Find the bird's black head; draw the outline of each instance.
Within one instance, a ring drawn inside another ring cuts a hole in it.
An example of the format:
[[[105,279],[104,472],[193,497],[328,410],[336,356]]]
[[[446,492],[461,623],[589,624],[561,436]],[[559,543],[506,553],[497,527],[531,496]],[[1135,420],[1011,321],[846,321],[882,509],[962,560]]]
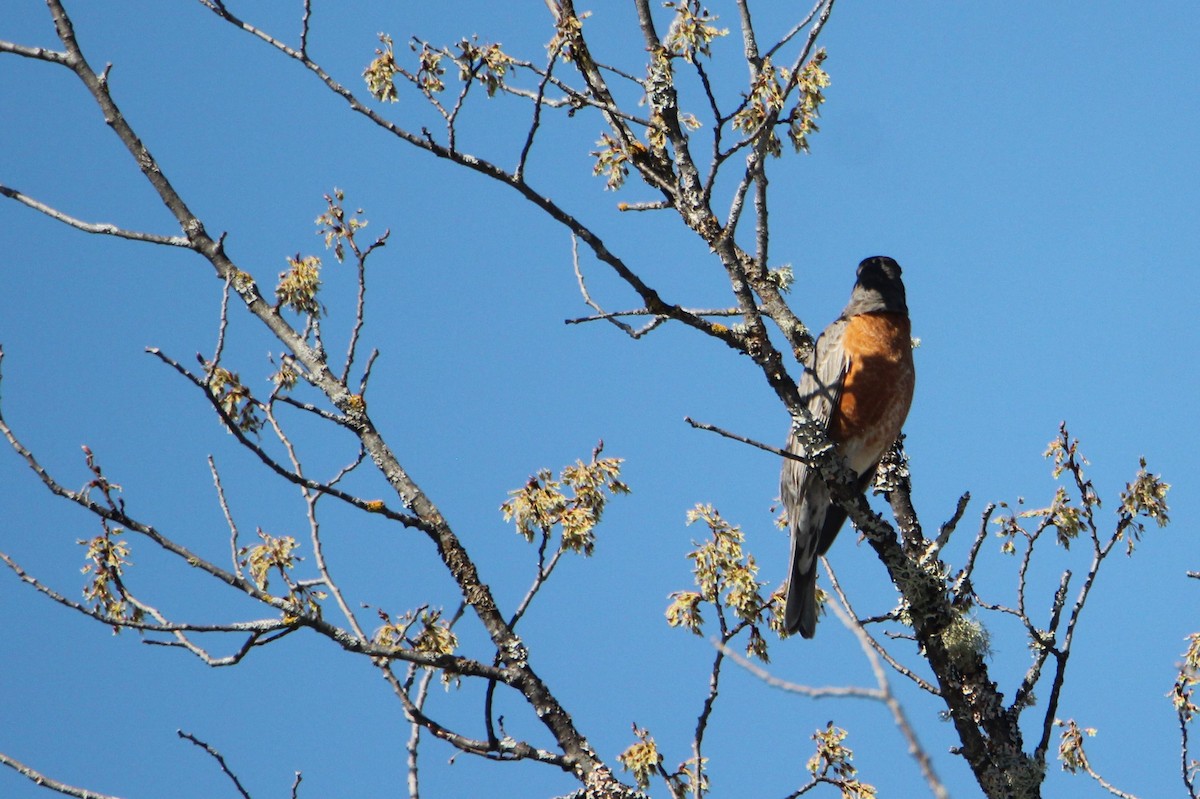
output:
[[[852,292],[851,299],[844,312],[844,316],[881,311],[907,313],[905,289],[901,277],[901,266],[893,259],[886,256],[873,256],[863,260],[857,268],[857,281]]]

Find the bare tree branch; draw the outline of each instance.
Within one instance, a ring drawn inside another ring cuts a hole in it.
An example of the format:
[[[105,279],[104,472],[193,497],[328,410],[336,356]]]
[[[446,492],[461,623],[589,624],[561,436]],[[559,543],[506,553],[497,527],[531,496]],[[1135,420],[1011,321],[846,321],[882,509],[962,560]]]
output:
[[[996,507],[995,503],[989,503],[981,515],[980,525],[971,547],[964,567],[955,578],[952,587],[953,594],[960,599],[965,595],[974,594],[970,582],[978,554],[988,535],[988,526]]]
[[[60,794],[78,799],[121,799],[118,797],[72,786],[54,779],[5,754],[0,753],[0,764],[7,766],[21,774],[39,786]]]
[[[940,696],[941,692],[938,688],[922,678],[911,669],[898,662],[865,628],[864,622],[859,619],[827,559],[822,556],[821,560],[831,584],[833,592],[842,608],[856,621],[853,630],[860,642],[868,644],[874,653],[867,657],[872,660],[876,656],[884,661],[898,674],[911,681],[921,689],[935,696]],[[827,605],[836,609],[837,605]]]
[[[179,632],[204,633],[247,633],[258,635],[290,629],[290,625],[279,619],[268,619],[220,624],[149,622],[132,619],[117,619],[67,598],[29,574],[7,554],[0,552],[0,560],[11,569],[18,578],[55,602],[108,625],[148,632],[174,633]]]
[[[230,531],[231,564],[237,577],[240,579],[244,578],[238,553],[239,548],[238,541],[238,529],[229,507],[215,462],[211,454],[207,459],[217,493],[218,501]]]
[[[855,635],[876,679],[881,701],[887,706],[897,727],[905,738],[910,756],[916,761],[935,799],[949,799],[949,794],[935,771],[927,750],[923,747],[902,706],[894,694],[883,666],[881,655],[887,655],[859,621],[839,586],[837,592],[840,602],[828,605],[845,627]],[[822,562],[831,581],[836,584],[835,576],[827,560],[823,558]],[[896,669],[897,664],[889,659],[889,665]]]
[[[378,514],[406,526],[429,532],[427,523],[419,517],[395,511],[379,501],[366,500],[343,491],[330,484],[312,480],[285,467],[272,457],[258,444],[249,437],[235,419],[231,418],[203,379],[187,370],[177,361],[156,348],[148,348],[147,352],[162,361],[202,390],[230,433],[245,447],[258,457],[260,461],[278,475],[299,486],[332,496],[359,509]],[[348,426],[348,418],[330,416],[330,421],[335,421],[342,426]]]
[[[13,42],[0,40],[0,54],[6,53],[60,65],[67,64],[69,57],[68,53],[50,50],[41,47],[21,45]]]
[[[216,761],[224,774],[228,777],[240,795],[245,799],[252,799],[236,775],[231,771],[222,755],[208,744],[200,740],[191,734],[177,729],[177,735],[183,739],[202,749]]]
[[[166,236],[144,232],[127,230],[108,223],[89,223],[68,215],[10,187],[0,185],[0,194],[23,204],[69,226],[88,233],[113,236],[130,240],[185,248],[190,247],[190,243],[186,237],[178,236]],[[0,50],[4,43],[0,42]]]
[[[471,738],[454,732],[428,716],[409,696],[402,683],[389,668],[383,668],[382,673],[393,689],[394,693],[400,701],[409,720],[419,725],[435,737],[462,751],[492,760],[534,760],[556,766],[566,771],[574,770],[570,761],[564,756],[506,737],[493,742]]]
[[[855,698],[881,701],[884,697],[878,688],[851,686],[813,686],[797,683],[777,677],[767,670],[714,638],[712,643],[728,657],[751,674],[773,688],[815,699],[838,698]]]
[[[966,492],[960,496],[953,514],[950,519],[941,526],[937,537],[930,545],[922,557],[922,561],[927,561],[932,557],[936,557],[946,545],[962,518],[970,499],[970,493]]]
[[[198,0],[222,18],[275,48],[286,56],[302,63],[329,89],[346,101],[354,112],[364,116],[389,133],[418,148],[482,174],[512,188],[588,245],[598,260],[612,268],[617,275],[634,289],[652,312],[667,316],[724,341],[730,347],[741,349],[739,341],[724,328],[688,313],[682,308],[665,301],[618,257],[611,252],[600,237],[544,194],[537,191],[523,180],[516,180],[512,174],[484,159],[439,145],[428,136],[415,134],[390,122],[368,107],[347,88],[335,80],[315,62],[277,39],[236,17],[210,0]],[[627,130],[614,114],[604,111],[620,129]],[[605,89],[604,98],[606,103],[612,103]]]
[[[623,789],[574,725],[570,717],[528,663],[524,644],[507,625],[486,585],[479,578],[476,567],[442,515],[402,467],[367,415],[365,403],[330,372],[318,337],[313,347],[306,340],[312,322],[299,334],[263,298],[254,281],[228,259],[220,242],[209,237],[204,227],[166,177],[165,172],[131,128],[110,94],[106,76],[93,72],[78,44],[71,21],[59,0],[48,0],[57,33],[67,52],[66,63],[86,87],[109,124],[180,225],[192,247],[212,264],[221,281],[229,279],[248,309],[290,350],[309,378],[346,417],[345,426],[354,433],[425,533],[436,542],[438,554],[495,644],[503,666],[499,669],[447,655],[430,656],[406,650],[383,651],[296,607],[288,600],[269,597],[240,578],[192,555],[186,549],[116,509],[104,507],[75,492],[68,491],[51,479],[4,424],[3,433],[54,493],[76,502],[95,514],[139,532],[180,557],[193,558],[201,568],[226,583],[297,616],[300,623],[320,631],[346,649],[418,662],[464,674],[490,673],[522,693],[540,721],[550,730],[564,754],[551,756],[551,761],[566,765],[591,789],[605,788],[622,794]],[[607,251],[590,232],[580,226],[579,234],[603,260]],[[321,71],[322,78],[357,108],[366,109]],[[209,8],[230,21],[235,21],[222,5],[209,3]],[[640,281],[614,258],[607,260],[639,285]],[[284,47],[286,54],[316,67],[298,52]],[[461,738],[430,723],[430,729],[456,740]],[[444,148],[438,148],[441,155],[468,163]],[[463,738],[458,743],[470,749],[475,745]],[[543,205],[561,214],[547,199]],[[656,304],[662,303],[647,289]]]

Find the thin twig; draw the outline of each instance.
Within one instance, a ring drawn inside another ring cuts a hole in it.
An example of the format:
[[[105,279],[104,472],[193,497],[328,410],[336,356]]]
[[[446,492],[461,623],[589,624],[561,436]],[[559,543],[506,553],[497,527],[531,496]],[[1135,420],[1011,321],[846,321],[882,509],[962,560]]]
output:
[[[787,459],[798,460],[811,465],[813,461],[802,456],[731,432],[722,428],[706,423],[696,421],[689,417],[685,417],[684,421],[694,428],[715,433],[722,436],[754,447]]]
[[[1060,580],[1060,584],[1054,595],[1049,626],[1045,632],[1040,631],[1025,619],[1026,629],[1030,639],[1030,644],[1034,651],[1034,659],[1014,696],[1011,708],[1017,712],[1024,706],[1040,678],[1042,669],[1051,653],[1060,658],[1062,654],[1055,646],[1055,637],[1067,596],[1071,574],[1069,570],[1064,572]],[[1010,609],[993,608],[1004,612]]]
[[[853,686],[826,686],[816,687],[785,680],[774,675],[764,668],[745,657],[740,653],[717,640],[713,638],[712,643],[728,657],[751,674],[773,688],[817,699],[834,698],[856,698],[882,701],[883,697],[880,691],[876,688]]]
[[[185,739],[203,750],[216,760],[222,771],[232,782],[236,789],[244,799],[252,799],[247,792],[236,775],[230,770],[224,757],[215,749],[205,742],[201,741],[193,735],[180,729],[176,733],[181,739]]]
[[[408,773],[407,777],[410,799],[419,799],[419,745],[423,728],[421,724],[415,720],[410,719],[411,732],[406,745]],[[429,694],[429,687],[436,673],[430,669],[424,669],[416,697],[412,702],[419,710],[423,710]],[[461,602],[447,624],[447,629],[453,629],[465,614],[467,607],[466,602]],[[408,674],[401,688],[406,692],[410,689],[418,667],[414,664],[409,667]],[[489,688],[495,684],[490,682]]]
[[[988,535],[988,526],[996,507],[996,503],[989,503],[982,512],[980,524],[975,538],[970,549],[965,565],[955,579],[952,589],[954,596],[961,599],[964,593],[972,593],[971,576],[974,570],[976,559],[981,548]]]
[[[406,744],[408,775],[408,784],[410,799],[419,799],[419,745],[423,726],[414,719],[411,723],[411,730],[409,738]],[[414,704],[419,708],[423,708],[428,696],[429,687],[435,675],[433,670],[425,670],[422,675],[417,694]],[[411,676],[416,667],[412,666],[409,671]]]
[[[401,703],[408,719],[424,728],[437,738],[462,751],[492,760],[503,761],[529,759],[565,768],[565,759],[562,755],[535,747],[526,742],[509,739],[499,740],[499,746],[493,746],[490,742],[472,738],[454,732],[428,716],[421,708],[417,707],[389,666],[381,665],[381,673]]]
[[[238,578],[243,578],[239,554],[238,529],[230,509],[213,456],[209,455],[208,462],[218,497],[219,503],[230,531],[231,563]]]
[[[348,383],[350,373],[356,354],[359,340],[365,321],[366,286],[365,284],[366,260],[374,250],[385,246],[391,232],[389,228],[382,235],[364,251],[360,252],[352,237],[350,243],[356,257],[357,287],[355,318],[348,344],[344,367],[340,380],[344,384]]]
[[[771,57],[783,47],[787,45],[799,32],[809,25],[819,12],[826,4],[826,0],[819,0],[806,17],[797,24],[774,45],[766,52],[766,57]]]
[[[268,645],[296,631],[299,627],[288,625],[273,635],[265,635],[258,633],[252,633],[233,654],[222,657],[214,657],[206,650],[196,645],[180,633],[175,633],[182,640],[169,640],[145,639],[143,643],[151,646],[174,647],[186,649],[207,665],[213,668],[236,666],[255,648]]]
[[[1189,757],[1189,739],[1190,713],[1183,709],[1177,709],[1177,717],[1179,722],[1181,743],[1180,754],[1180,764],[1182,780],[1188,792],[1189,799],[1197,799],[1198,795],[1194,781],[1197,763]]]
[[[606,313],[592,298],[586,286],[580,263],[577,238],[573,233],[571,239],[572,261],[573,268],[581,294],[586,304],[598,313],[596,318],[607,320],[631,337],[636,339],[640,336],[631,326],[620,321],[615,315]]]
[[[966,492],[959,497],[953,516],[939,528],[939,534],[922,555],[921,562],[925,563],[936,557],[946,545],[962,517],[970,500],[970,493]]]
[[[245,447],[258,457],[260,461],[277,474],[298,485],[333,496],[357,508],[379,514],[409,527],[426,530],[427,524],[418,517],[400,513],[377,501],[369,501],[340,490],[332,486],[296,474],[282,465],[260,446],[248,437],[235,420],[231,418],[221,406],[219,399],[208,389],[203,380],[190,372],[177,361],[156,348],[147,348],[147,352],[171,367],[203,391],[229,432]],[[287,397],[280,397],[282,401],[287,401]]]
[[[220,306],[220,311],[218,327],[218,335],[212,359],[205,366],[206,370],[210,375],[219,365],[223,354],[228,326],[228,316],[229,300],[234,276],[231,272],[225,277]]]
[[[862,634],[881,658],[899,674],[909,679],[922,689],[936,696],[940,696],[941,692],[938,688],[922,678],[910,669],[904,666],[894,659],[888,651],[872,636],[864,628]],[[821,558],[833,590],[839,601],[855,619],[859,619],[847,596],[840,585],[835,573],[825,557]]]
[[[359,623],[357,618],[346,601],[340,588],[330,574],[325,557],[316,510],[316,505],[322,494],[311,490],[306,487],[302,487],[310,529],[315,564],[324,584],[332,596],[354,633],[365,642],[369,638]],[[328,484],[335,484],[351,471],[364,462],[366,454],[364,449],[360,449],[357,459],[341,470]],[[295,459],[296,472],[300,472],[299,462]]]
[[[702,752],[703,741],[719,691],[721,671],[725,653],[719,646],[710,671],[709,682],[709,689],[698,717],[692,743],[693,769],[692,782],[694,799],[702,799],[705,785],[704,774],[704,760]],[[736,632],[722,635],[726,645]]]
[[[1085,768],[1086,773],[1091,777],[1104,789],[1119,799],[1140,799],[1134,794],[1128,793],[1117,788],[1106,780],[1100,775],[1088,764]]]
[[[130,240],[162,245],[190,248],[191,244],[187,238],[182,236],[168,236],[124,229],[109,223],[91,223],[80,220],[30,197],[15,189],[0,184],[0,194],[23,204],[69,226],[91,234],[107,235]]]
[[[56,603],[95,619],[105,624],[141,631],[168,633],[182,632],[203,633],[255,633],[262,634],[290,627],[280,619],[267,619],[244,622],[231,622],[222,624],[164,623],[114,618],[67,598],[29,574],[6,553],[0,552],[0,560],[22,581]]]
[[[510,619],[509,626],[514,627],[520,621],[538,592],[548,579],[567,550],[561,544],[550,559],[544,568],[540,564],[533,582]]]
[[[936,773],[927,751],[922,745],[901,704],[894,694],[879,655],[877,643],[858,620],[851,607],[843,601],[828,605],[845,627],[853,633],[870,665],[881,694],[881,700],[893,715],[893,720],[907,742],[909,753],[916,761],[935,799],[949,799],[949,794]],[[827,560],[821,559],[832,582],[835,578]],[[844,600],[844,595],[839,591],[839,598]]]
[[[273,394],[273,399],[303,411],[310,413],[328,422],[344,426],[346,420],[343,415],[335,413],[311,403],[298,400],[289,395],[280,393]]]
[[[567,325],[580,324],[606,320],[611,318],[655,316],[653,323],[665,321],[666,317],[655,314],[645,308],[614,311],[583,317],[570,318],[563,321]],[[685,309],[690,313],[700,316],[725,317],[742,316],[741,309],[726,308],[724,309]]]
[[[303,5],[303,11],[301,23],[300,52],[307,57],[307,46],[310,29],[312,9],[311,4],[311,0],[304,0]],[[299,772],[296,777],[299,778]]]
[[[118,797],[72,786],[54,779],[5,754],[0,753],[0,764],[5,765],[23,775],[39,786],[48,789],[57,793],[82,799],[120,799]]]
[[[553,69],[560,55],[565,42],[562,37],[558,37],[552,50],[548,55],[547,66],[539,81],[533,103],[534,107],[528,131],[518,159],[517,165],[513,172],[514,179],[520,181],[524,179],[525,168],[538,130],[541,123],[541,113],[546,99],[545,95],[547,86],[551,79]]]

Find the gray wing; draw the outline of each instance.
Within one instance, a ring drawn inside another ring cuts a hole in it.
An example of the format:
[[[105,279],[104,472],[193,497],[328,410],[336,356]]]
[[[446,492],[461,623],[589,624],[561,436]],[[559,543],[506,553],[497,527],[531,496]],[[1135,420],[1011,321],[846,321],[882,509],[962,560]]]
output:
[[[791,545],[789,576],[784,625],[790,634],[799,631],[807,639],[815,633],[816,617],[815,579],[817,557],[826,551],[845,519],[845,512],[833,505],[827,485],[801,461],[786,458],[782,470],[780,496],[788,517]],[[815,425],[822,431],[826,431],[832,414],[840,399],[849,363],[842,344],[847,320],[839,319],[830,325],[817,340],[798,386],[801,397],[805,402]],[[789,433],[787,452],[805,455],[804,443],[799,436]]]

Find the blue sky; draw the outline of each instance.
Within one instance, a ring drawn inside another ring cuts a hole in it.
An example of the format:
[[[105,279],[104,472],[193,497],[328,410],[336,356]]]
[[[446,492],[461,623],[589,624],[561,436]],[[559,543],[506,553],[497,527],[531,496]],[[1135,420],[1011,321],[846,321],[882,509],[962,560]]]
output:
[[[918,348],[918,394],[906,428],[917,504],[927,531],[949,517],[960,492],[974,497],[948,561],[958,567],[986,501],[1047,503],[1055,490],[1041,453],[1063,419],[1081,440],[1108,519],[1141,454],[1171,483],[1172,527],[1150,530],[1135,556],[1109,562],[1083,619],[1059,714],[1100,730],[1087,744],[1092,764],[1119,788],[1143,796],[1180,795],[1177,724],[1166,694],[1197,613],[1197,517],[1194,269],[1200,201],[1195,37],[1200,11],[1194,4],[841,2],[823,36],[832,83],[810,154],[773,163],[773,260],[796,269],[793,308],[818,330],[839,313],[861,257],[889,253],[903,264]],[[685,758],[713,654],[708,642],[665,626],[666,594],[689,587],[687,508],[708,501],[744,529],[767,582],[783,580],[787,542],[771,523],[779,464],[771,456],[687,427],[685,415],[781,443],[788,417],[753,365],[712,341],[670,325],[635,343],[607,325],[563,326],[563,319],[588,314],[575,286],[568,235],[511,192],[382,136],[302,72],[193,3],[69,3],[81,43],[95,66],[112,61],[111,89],[130,121],[211,232],[227,231],[230,256],[267,286],[293,253],[323,254],[312,223],[335,185],[391,240],[371,261],[367,344],[382,351],[373,376],[371,413],[408,469],[456,527],[503,606],[518,602],[533,572],[533,554],[502,520],[497,506],[538,467],[561,468],[603,439],[635,492],[612,503],[593,558],[569,560],[522,624],[537,667],[600,753],[611,760],[631,742],[630,723],[651,729],[671,766]],[[255,796],[283,795],[299,769],[303,796],[403,796],[405,721],[375,672],[324,643],[297,634],[229,669],[212,670],[177,650],[147,647],[42,600],[10,574],[0,574],[1,751],[72,784],[128,797],[230,795],[214,764],[174,735],[180,727],[220,748]],[[205,459],[214,456],[243,529],[302,535],[304,507],[225,434],[197,393],[143,350],[152,345],[185,362],[214,347],[221,285],[196,255],[87,235],[7,201],[0,203],[0,334],[5,418],[67,487],[87,481],[79,446],[91,446],[135,513],[216,559],[228,542]],[[0,181],[81,218],[167,234],[178,230],[68,71],[5,55],[0,58]],[[887,796],[922,795],[923,783],[882,706],[788,697],[729,667],[707,745],[716,795],[784,796],[803,781],[811,733],[830,719],[849,730],[861,776]],[[531,165],[533,183],[585,220],[667,297],[696,307],[728,303],[720,265],[667,215],[619,215],[615,203],[654,198],[632,182],[615,196],[590,171],[599,118],[550,118]],[[317,3],[311,51],[336,77],[357,90],[380,31],[447,44],[472,33],[536,60],[551,32],[542,3],[361,3],[340,14]],[[458,601],[427,540],[325,505],[327,554],[351,599],[394,611]],[[49,495],[13,453],[0,453],[0,549],[67,596],[79,596],[84,539],[99,524]],[[554,796],[573,790],[570,778],[542,766],[479,763],[427,741],[423,773],[426,796]],[[261,614],[131,538],[134,589],[180,618],[255,618]],[[826,620],[816,640],[774,643],[773,672],[796,682],[869,684],[870,674],[849,634]],[[478,98],[465,114],[462,147],[508,164],[528,111],[515,100]],[[860,613],[888,611],[895,597],[879,562],[846,530],[830,554]],[[934,702],[896,685],[953,796],[978,793]],[[642,70],[630,3],[596,3],[588,23],[599,58]],[[236,312],[229,329],[231,365],[259,389],[280,346]],[[0,20],[0,40],[56,45],[44,4],[13,0]],[[1017,628],[995,623],[992,674],[1011,696],[1029,660]],[[310,468],[332,472],[355,454],[348,440],[303,424],[297,432]],[[327,335],[342,342],[352,305],[353,276],[326,258]],[[438,717],[478,733],[481,689],[472,685],[433,698]],[[1016,564],[989,541],[980,571],[993,600],[1010,602]],[[298,3],[248,3],[240,13],[289,39],[298,31]],[[1086,551],[1052,554],[1033,579],[1044,608],[1063,568],[1084,572]],[[584,260],[591,288],[608,308],[637,304],[598,264]],[[1045,795],[1104,795],[1096,786],[1051,767]],[[733,36],[713,47],[730,93],[744,77]],[[385,111],[404,125],[429,123],[412,96]],[[46,793],[5,770],[0,793],[21,799]],[[772,3],[757,16],[763,40],[787,24]],[[515,730],[541,735],[515,703],[503,709]],[[486,652],[477,622],[460,629],[468,653]],[[733,4],[713,4],[729,25]]]

